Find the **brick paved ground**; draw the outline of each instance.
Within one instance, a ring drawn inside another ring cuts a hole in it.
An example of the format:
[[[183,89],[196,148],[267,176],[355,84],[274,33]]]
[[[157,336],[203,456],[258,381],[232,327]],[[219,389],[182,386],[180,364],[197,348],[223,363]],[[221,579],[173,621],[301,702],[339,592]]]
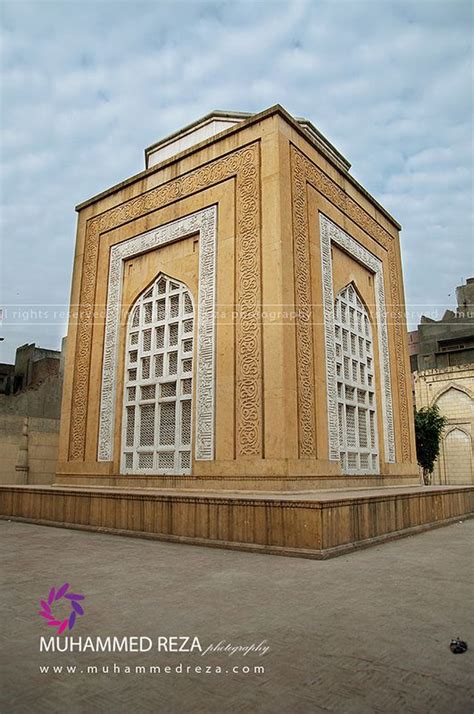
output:
[[[356,713],[460,713],[473,711],[474,632],[472,614],[473,587],[472,548],[474,521],[468,521],[324,562],[226,551],[0,521],[1,555],[1,603],[4,634],[1,659],[2,713],[163,713],[266,712],[291,714],[319,712]],[[118,654],[39,654],[39,637],[50,632],[36,612],[36,601],[66,580],[86,595],[86,614],[73,631],[73,636],[142,635],[198,635],[203,645],[224,640],[240,645],[267,640],[272,650],[262,658],[256,656],[140,653]],[[186,666],[222,666],[223,674],[84,673],[88,666],[175,665],[181,661]],[[76,664],[76,674],[40,674],[39,665]],[[464,655],[452,655],[448,641],[458,634],[472,645]],[[230,667],[265,665],[265,674],[233,674]]]

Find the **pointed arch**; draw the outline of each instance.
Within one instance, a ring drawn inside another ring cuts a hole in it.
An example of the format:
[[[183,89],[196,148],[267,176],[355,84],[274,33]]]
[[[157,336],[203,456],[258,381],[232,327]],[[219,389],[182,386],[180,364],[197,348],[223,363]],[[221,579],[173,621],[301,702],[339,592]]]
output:
[[[368,318],[370,322],[372,330],[376,321],[371,309],[367,304],[364,298],[358,288],[355,280],[351,280],[342,287],[337,293],[336,297],[345,291],[351,288],[355,293],[358,299],[362,305],[366,312]]]
[[[453,425],[443,436],[443,447],[445,475],[446,482],[451,484],[460,483],[472,483],[473,458],[471,434],[458,425]]]
[[[457,430],[458,431],[463,433],[469,440],[470,442],[472,439],[471,435],[463,426],[456,424],[447,427],[445,431],[444,430],[443,438],[446,439],[448,435],[452,432]]]
[[[352,281],[337,293],[334,306],[335,344],[335,364],[337,391],[337,410],[341,467],[344,473],[352,474],[361,473],[376,473],[378,469],[378,449],[374,358],[372,326],[368,311],[354,283]]]
[[[132,305],[128,316],[125,350],[125,370],[122,425],[121,466],[122,473],[168,474],[191,474],[191,453],[194,337],[194,303],[191,293],[186,284],[161,272],[150,287],[145,288]]]
[[[445,385],[437,391],[431,399],[431,405],[433,405],[447,392],[451,389],[464,393],[467,396],[474,402],[474,395],[470,389],[454,381],[450,381],[449,383]]]
[[[448,419],[452,423],[456,423],[460,421],[470,421],[474,414],[474,402],[466,391],[455,386],[451,386],[441,392],[434,403],[439,409],[440,413]]]

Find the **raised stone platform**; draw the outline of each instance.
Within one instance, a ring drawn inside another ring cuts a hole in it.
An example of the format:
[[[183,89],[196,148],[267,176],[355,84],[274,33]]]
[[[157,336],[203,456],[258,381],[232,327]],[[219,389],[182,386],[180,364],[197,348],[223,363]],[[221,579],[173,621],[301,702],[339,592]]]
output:
[[[269,492],[263,493],[156,490],[29,486],[0,486],[0,517],[47,525],[84,529],[195,544],[313,558],[326,558],[386,540],[401,537],[458,520],[474,513],[474,486],[414,487],[401,487],[339,491]]]
[[[158,491],[169,490],[215,492],[256,492],[309,492],[325,490],[333,490],[339,492],[362,488],[381,488],[397,486],[409,487],[420,485],[420,478],[418,472],[414,473],[409,464],[405,473],[393,475],[342,475],[335,473],[331,475],[322,473],[306,475],[301,473],[296,476],[282,476],[276,477],[270,474],[258,476],[247,476],[243,475],[229,476],[216,475],[198,476],[138,475],[125,475],[93,473],[72,473],[65,471],[56,474],[55,486],[69,486],[133,489],[154,489]],[[397,465],[398,471],[404,470]]]

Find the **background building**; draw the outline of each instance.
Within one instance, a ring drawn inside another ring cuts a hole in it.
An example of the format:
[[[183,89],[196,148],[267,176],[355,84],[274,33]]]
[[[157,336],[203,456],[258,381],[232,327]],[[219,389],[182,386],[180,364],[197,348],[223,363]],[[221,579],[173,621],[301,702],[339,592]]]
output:
[[[447,310],[442,319],[437,321],[422,315],[417,330],[409,333],[409,347],[411,368],[413,372],[419,372],[429,369],[437,369],[468,364],[474,364],[474,278],[468,278],[465,284],[456,288],[457,307],[455,311]]]
[[[26,344],[16,350],[15,365],[0,365],[0,383],[2,387],[0,395],[0,483],[20,483],[45,484],[54,482],[57,463],[63,370],[62,352],[38,347],[34,344]]]
[[[439,322],[423,317],[417,331],[410,333],[410,358],[414,376],[414,386],[415,404],[418,409],[436,404],[448,422],[443,434],[440,451],[433,476],[433,482],[440,484],[455,484],[472,483],[474,479],[473,437],[474,433],[474,278],[469,278],[465,284],[456,288],[457,306],[455,311],[448,310]]]

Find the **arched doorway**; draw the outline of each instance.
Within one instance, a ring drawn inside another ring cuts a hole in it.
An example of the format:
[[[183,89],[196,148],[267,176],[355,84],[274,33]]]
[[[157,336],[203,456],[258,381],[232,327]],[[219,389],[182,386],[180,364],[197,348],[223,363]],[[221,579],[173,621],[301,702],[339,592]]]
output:
[[[473,471],[472,438],[470,432],[473,416],[474,402],[466,387],[455,384],[449,384],[434,398],[434,402],[438,407],[442,415],[448,419],[448,425],[441,440],[440,454],[435,466],[436,482],[449,484],[472,483]]]
[[[376,473],[378,469],[378,459],[375,380],[372,331],[368,313],[352,282],[339,292],[335,301],[335,339],[336,371],[340,456],[343,473],[350,474]]]
[[[445,482],[451,484],[468,484],[472,483],[472,449],[471,438],[463,429],[455,428],[449,431],[444,439],[444,450]]]
[[[187,287],[179,281],[161,274],[152,286],[146,289],[131,308],[127,327],[125,353],[124,397],[122,431],[122,473],[171,474],[189,474],[191,470],[192,398],[194,313],[193,300]]]

